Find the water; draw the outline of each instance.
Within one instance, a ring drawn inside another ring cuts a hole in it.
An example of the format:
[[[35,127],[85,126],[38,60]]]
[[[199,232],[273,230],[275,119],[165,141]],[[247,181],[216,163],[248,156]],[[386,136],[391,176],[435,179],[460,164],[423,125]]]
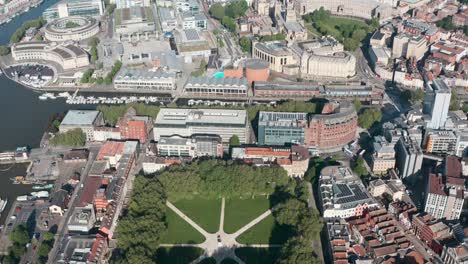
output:
[[[27,145],[31,147],[38,147],[45,127],[48,120],[51,115],[57,112],[64,112],[70,109],[88,109],[94,106],[67,105],[64,100],[57,100],[39,101],[38,94],[10,80],[2,75],[0,78],[0,151],[12,150],[19,146]],[[0,166],[0,198],[8,198],[8,204],[0,220],[0,224],[3,224],[10,208],[17,196],[26,194],[31,192],[31,185],[14,185],[9,179],[18,175],[25,176],[26,165],[14,165],[11,169],[4,171],[5,165]],[[4,44],[8,43],[11,35],[21,26],[24,21],[35,19],[41,15],[46,8],[58,2],[58,0],[46,0],[43,4],[15,18],[9,23],[0,26],[0,44]]]

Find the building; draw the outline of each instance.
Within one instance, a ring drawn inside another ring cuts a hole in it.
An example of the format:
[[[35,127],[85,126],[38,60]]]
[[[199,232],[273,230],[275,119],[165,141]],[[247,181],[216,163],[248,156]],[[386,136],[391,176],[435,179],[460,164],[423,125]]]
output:
[[[92,205],[87,205],[89,206],[81,207],[76,207],[73,212],[71,216],[67,225],[67,227],[70,232],[87,233],[94,227],[94,223],[96,222],[96,218],[94,210]]]
[[[155,30],[155,24],[153,15],[151,7],[138,7],[134,7],[119,9],[115,9],[115,37],[121,41],[129,40],[127,41],[131,42],[134,37],[138,40],[143,36],[148,39],[150,35],[154,34]]]
[[[44,61],[57,64],[65,70],[67,70],[84,67],[89,65],[89,56],[82,48],[70,42],[59,43],[43,41],[45,42],[22,42],[13,44],[11,48],[11,53],[14,60],[20,62],[31,62]]]
[[[382,174],[387,173],[388,170],[395,167],[395,144],[392,144],[392,142],[388,142],[384,137],[380,136],[376,136],[374,139],[374,145],[373,143],[374,150],[374,154],[372,155],[372,159],[371,166],[373,173],[378,174]]]
[[[221,137],[216,135],[200,134],[195,134],[190,137],[170,136],[162,136],[157,144],[158,156],[167,157],[189,157],[193,158],[198,157],[223,157],[223,146]]]
[[[159,113],[154,123],[154,137],[155,141],[159,141],[161,136],[167,136],[178,135],[184,137],[189,137],[195,134],[212,134],[220,136],[224,145],[228,145],[231,137],[235,135],[239,137],[240,143],[244,144],[249,142],[249,123],[246,110],[195,109],[180,109],[162,108]]]
[[[400,58],[402,57],[407,59],[411,58],[415,58],[416,60],[420,60],[424,55],[427,50],[427,41],[424,36],[418,35],[413,35],[405,33],[400,33],[394,37],[393,43],[392,54],[393,58]]]
[[[421,213],[413,216],[412,221],[412,227],[415,235],[429,246],[433,245],[433,240],[446,235],[449,233],[449,227],[439,220],[437,220],[429,214],[425,213]]]
[[[176,43],[179,54],[184,57],[186,62],[192,62],[194,57],[202,57],[208,59],[211,54],[211,49],[212,45],[208,41],[209,36],[206,35],[202,36],[200,30],[191,28],[193,29],[188,29],[177,31],[175,35]]]
[[[131,106],[127,111],[123,117],[118,120],[116,125],[120,131],[120,135],[121,139],[126,140],[138,140],[142,144],[146,143],[148,139],[148,135],[152,127],[151,118],[144,116],[137,116],[135,110]]]
[[[177,26],[177,20],[175,17],[174,12],[172,9],[163,7],[159,7],[158,9],[159,15],[160,24],[162,28],[163,32],[170,32],[174,30]]]
[[[329,248],[331,249],[333,258],[333,263],[340,264],[346,264],[348,261],[348,255],[346,250],[350,247],[350,237],[351,237],[347,223],[342,219],[334,219],[326,222],[328,239],[329,241]]]
[[[427,131],[425,136],[426,144],[426,152],[429,153],[454,154],[455,154],[456,149],[457,137],[453,131],[431,130]]]
[[[320,153],[328,153],[342,150],[342,147],[356,139],[357,127],[357,113],[353,104],[348,101],[342,101],[337,103],[329,103],[324,106],[321,114],[311,115],[308,129],[306,131],[306,145],[308,145],[310,149],[314,149]]]
[[[252,46],[252,57],[254,58],[261,59],[270,63],[270,70],[278,72],[283,72],[284,67],[290,65],[297,65],[298,61],[297,60],[290,49],[289,49],[284,41],[270,41],[266,42],[254,42]]]
[[[44,35],[46,40],[53,41],[79,41],[90,38],[95,35],[99,32],[99,25],[98,20],[92,17],[74,16],[70,16],[62,18],[56,19],[50,22],[45,26],[44,31]]]
[[[259,114],[258,129],[258,143],[261,145],[282,145],[289,143],[297,144],[301,145],[305,144],[305,131],[308,125],[307,113],[274,112],[265,112],[261,111]]]
[[[382,1],[372,0],[317,0],[313,1],[307,0],[294,1],[294,9],[301,15],[305,15],[321,8],[322,7],[326,10],[330,11],[332,15],[343,16],[356,17],[369,20],[376,16],[380,20],[385,20],[390,18],[393,16],[394,10],[391,5],[387,4]]]
[[[434,79],[430,87],[433,92],[427,95],[425,104],[430,105],[431,109],[430,110],[430,120],[427,125],[428,128],[435,129],[439,129],[444,127],[446,122],[450,105],[451,95],[451,89],[440,79]]]
[[[150,5],[150,0],[112,0],[114,1],[116,5],[116,9],[120,9],[134,7],[149,7]]]
[[[177,88],[176,83],[176,74],[172,73],[165,72],[160,70],[156,71],[145,69],[136,69],[122,68],[115,77],[113,81],[115,89],[119,90],[136,91],[142,91],[158,93],[163,94],[173,94]]]
[[[344,51],[343,45],[331,36],[324,36],[324,37],[311,41],[301,42],[298,44],[302,51],[301,58],[301,77],[307,79],[315,79],[317,76],[322,77],[347,78],[354,76],[356,73],[356,58],[351,54]]]
[[[308,117],[307,113],[273,112],[260,112],[259,116],[258,131],[258,143],[261,145],[281,145],[290,143],[307,146],[311,151],[323,153],[336,151],[340,151],[342,147],[356,138],[357,120],[357,115],[354,106],[350,103],[345,101],[338,103],[330,103],[325,106],[321,114],[314,114]]]
[[[206,29],[207,27],[207,19],[206,17],[203,13],[199,12],[196,13],[188,11],[187,12],[179,13],[180,15],[179,21],[180,19],[182,26],[183,29]]]
[[[184,87],[184,93],[187,93],[188,95],[206,97],[247,97],[249,88],[248,87],[247,79],[243,78],[231,78],[227,77],[223,78],[209,77],[201,76],[203,77],[195,77],[191,76],[188,80]]]
[[[324,167],[320,173],[319,186],[319,197],[322,214],[325,219],[336,218],[341,218],[345,219],[351,217],[355,217],[362,216],[367,210],[380,207],[374,199],[367,191],[358,176],[355,176],[349,167],[335,166]]]
[[[116,140],[120,140],[121,138],[121,136],[120,129],[115,127],[99,126],[94,128],[94,140],[97,141],[106,141],[112,139]]]
[[[104,126],[104,121],[103,116],[101,112],[92,110],[69,110],[62,121],[59,127],[60,133],[64,133],[71,130],[80,128],[86,135],[86,141],[94,141],[94,128],[98,126]]]
[[[105,14],[105,8],[103,0],[63,0],[48,8],[44,11],[42,16],[49,22],[59,18],[64,18],[70,16],[90,16],[98,19]]]
[[[420,146],[417,140],[413,137],[407,136],[402,136],[398,141],[395,147],[396,153],[396,168],[398,169],[399,175],[403,180],[408,177],[412,177],[416,175],[420,172],[422,165],[423,158],[423,154]]]
[[[444,185],[442,181],[442,177],[435,174],[430,174],[426,191],[425,203],[424,212],[430,213],[434,218],[439,219],[444,218],[448,220],[456,220],[460,218],[461,212],[463,207],[464,199],[463,189],[459,189],[451,187]]]
[[[251,163],[258,165],[277,164],[285,169],[290,177],[297,177],[302,178],[307,170],[309,165],[309,158],[310,158],[307,148],[294,145],[290,147],[282,146],[249,146],[233,147],[231,150],[231,157],[234,159],[240,159],[247,163]]]

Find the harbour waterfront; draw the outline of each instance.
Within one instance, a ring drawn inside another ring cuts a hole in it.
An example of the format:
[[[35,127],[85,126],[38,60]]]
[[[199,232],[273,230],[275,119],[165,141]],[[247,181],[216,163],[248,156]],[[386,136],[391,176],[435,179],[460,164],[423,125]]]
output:
[[[1,75],[0,78],[0,111],[2,120],[0,127],[0,151],[14,150],[18,146],[22,146],[27,145],[31,147],[38,147],[45,127],[49,117],[56,112],[63,112],[72,108],[93,108],[93,106],[73,105],[67,105],[64,100],[46,101],[40,101],[38,98],[39,94]],[[32,185],[13,184],[10,179],[18,175],[24,176],[28,164],[17,164],[13,166],[9,165],[0,165],[0,198],[8,198],[8,203],[0,218],[0,224],[3,224],[13,203],[17,196],[27,194],[32,191]],[[7,44],[11,35],[27,20],[35,19],[40,16],[45,9],[59,0],[46,0],[44,3],[26,13],[16,17],[9,23],[0,26],[0,44]]]

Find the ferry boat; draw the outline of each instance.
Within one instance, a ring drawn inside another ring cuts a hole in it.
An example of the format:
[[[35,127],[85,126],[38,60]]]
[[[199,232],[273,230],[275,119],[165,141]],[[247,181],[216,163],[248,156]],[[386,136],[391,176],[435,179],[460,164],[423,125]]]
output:
[[[53,184],[48,184],[46,185],[34,185],[32,188],[32,189],[37,190],[42,190],[51,189],[53,188]]]
[[[0,198],[0,212],[1,214],[4,210],[7,204],[8,200],[6,199],[4,200]]]

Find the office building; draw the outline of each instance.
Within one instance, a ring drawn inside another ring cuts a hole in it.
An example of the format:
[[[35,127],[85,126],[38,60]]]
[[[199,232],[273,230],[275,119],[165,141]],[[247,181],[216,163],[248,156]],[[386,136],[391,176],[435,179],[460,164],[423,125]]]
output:
[[[154,18],[151,7],[129,7],[131,8],[115,9],[115,37],[121,41],[126,41],[130,42],[135,39],[140,41],[140,38],[144,36],[145,39],[149,39],[150,35],[154,34],[155,30],[155,23]]]
[[[403,179],[409,177],[415,176],[420,172],[422,165],[423,158],[423,154],[419,144],[415,138],[407,136],[402,136],[398,141],[395,148],[396,152],[396,166],[399,172],[399,176]]]
[[[186,12],[180,13],[180,15],[179,19],[182,25],[183,30],[184,29],[206,29],[207,27],[207,19],[205,15],[203,13],[199,12],[195,13],[188,11]]]
[[[116,7],[116,9],[120,9],[134,7],[150,7],[151,1],[149,0],[112,0],[115,1]]]
[[[93,206],[92,205],[88,205],[84,207],[76,207],[73,212],[67,225],[67,227],[70,232],[87,233],[94,227],[94,223],[96,222],[96,218]]]
[[[439,129],[443,128],[447,119],[449,109],[450,105],[451,95],[451,89],[440,79],[434,79],[429,88],[432,88],[432,92],[428,93],[427,98],[425,103],[431,107],[430,112],[430,119],[427,124],[427,128],[434,129]]]
[[[265,112],[261,111],[259,114],[258,129],[258,143],[261,145],[282,145],[289,143],[297,144],[301,145],[305,144],[305,131],[308,125],[307,113],[275,112]]]
[[[64,133],[71,130],[79,128],[86,134],[86,141],[94,141],[94,127],[99,126],[104,126],[104,121],[103,116],[101,112],[92,110],[69,110],[62,121],[59,127],[60,133]]]
[[[297,177],[302,178],[307,170],[309,165],[309,159],[310,157],[307,149],[303,147],[295,145],[289,146],[247,146],[233,147],[231,150],[231,155],[232,159],[239,159],[243,160],[247,163],[253,163],[254,165],[261,166],[272,164],[277,164],[286,170],[286,171],[290,177]]]
[[[224,145],[228,145],[231,137],[235,135],[239,137],[240,143],[249,143],[250,139],[249,134],[249,123],[246,110],[203,109],[184,109],[162,108],[159,113],[154,123],[154,137],[155,141],[159,141],[162,136],[167,136],[178,135],[184,137],[189,137],[195,134],[212,134],[220,136]]]
[[[162,28],[163,32],[170,32],[174,30],[177,26],[177,21],[175,17],[174,12],[172,9],[164,7],[160,7],[158,8],[160,24]]]
[[[457,137],[453,131],[427,130],[425,137],[426,147],[426,152],[429,153],[452,154],[455,154],[457,141]]]
[[[372,160],[371,165],[373,173],[378,174],[384,174],[390,169],[394,168],[395,164],[395,145],[388,141],[382,136],[375,136],[373,145],[374,149],[374,152],[372,156]]]
[[[297,54],[301,57],[301,77],[308,79],[315,79],[317,76],[322,77],[347,78],[354,76],[356,73],[356,58],[351,54],[344,51],[343,45],[331,36],[325,36],[315,40],[297,43],[301,50],[301,54]]]
[[[401,33],[394,37],[393,43],[392,54],[393,58],[400,58],[402,57],[407,59],[411,58],[415,58],[416,60],[420,60],[424,55],[427,50],[427,40],[421,35],[417,35],[417,36],[405,33]]]
[[[278,72],[283,72],[283,67],[290,65],[295,65],[298,63],[297,59],[293,54],[293,53],[284,41],[269,41],[267,42],[254,42],[252,46],[252,57],[266,61],[270,63],[270,70]]]
[[[368,210],[380,207],[377,202],[367,191],[359,177],[353,174],[353,173],[349,167],[335,166],[324,167],[320,173],[319,186],[319,197],[320,205],[323,216],[325,219],[336,218],[345,218],[361,216]]]
[[[157,144],[158,156],[169,157],[193,157],[191,158],[200,157],[223,157],[223,147],[221,137],[216,135],[199,134],[197,135],[193,135],[190,137],[181,137],[176,135],[172,136],[161,136],[159,141]]]
[[[247,79],[243,78],[231,78],[227,77],[223,78],[209,77],[201,76],[203,77],[195,77],[191,76],[188,80],[184,88],[184,93],[191,95],[199,96],[204,97],[216,96],[227,97],[246,97],[248,94],[248,86]]]
[[[105,11],[104,1],[100,0],[62,0],[56,4],[46,9],[43,13],[43,17],[49,22],[50,22],[58,18],[64,18],[70,16],[89,16],[93,17],[97,19],[104,15]]]
[[[438,176],[435,174],[430,174],[428,182],[426,189],[426,193],[424,211],[430,214],[437,219],[444,218],[448,220],[455,220],[459,219],[462,211],[464,200],[464,191],[462,187],[462,189],[451,186],[445,185],[442,181],[442,176]]]
[[[60,18],[48,23],[44,29],[44,36],[46,40],[53,41],[79,41],[90,38],[95,35],[99,32],[99,22],[95,18],[89,17],[69,16],[64,18]],[[69,27],[70,23],[77,26]]]
[[[14,60],[20,62],[33,62],[42,61],[56,63],[61,66],[64,70],[68,70],[88,66],[89,64],[89,56],[84,50],[75,44],[70,42],[66,42],[60,43],[44,41],[35,41],[31,42],[24,42],[16,43],[11,46],[11,54]]]
[[[172,94],[176,89],[176,83],[175,79],[176,75],[173,73],[169,73],[162,71],[154,71],[146,69],[136,69],[122,68],[115,77],[113,81],[115,89],[120,90],[125,90],[132,91],[130,90],[141,91],[149,91],[157,93],[168,94]]]

